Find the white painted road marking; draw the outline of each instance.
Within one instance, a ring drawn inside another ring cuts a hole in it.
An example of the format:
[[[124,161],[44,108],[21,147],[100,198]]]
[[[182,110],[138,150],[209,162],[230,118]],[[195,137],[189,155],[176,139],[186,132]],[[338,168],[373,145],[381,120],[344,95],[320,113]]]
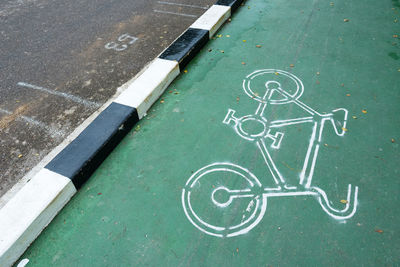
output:
[[[83,105],[90,108],[98,108],[102,105],[101,104],[91,101],[83,99],[77,96],[66,93],[53,90],[38,86],[23,82],[18,82],[17,85],[24,87],[33,89],[48,93],[54,95],[66,98],[72,101]]]
[[[51,136],[65,136],[66,134],[64,131],[56,129],[50,126],[49,126],[42,122],[32,118],[23,115],[15,119],[19,121],[24,121],[30,124],[41,128],[46,130]],[[4,113],[8,115],[14,114],[13,113],[7,110],[0,108],[0,113]]]
[[[182,16],[187,17],[192,17],[196,18],[199,16],[189,14],[179,13],[172,12],[166,11],[156,10],[152,10],[155,12],[159,13],[170,14]]]
[[[177,3],[162,1],[158,1],[159,4],[172,5],[181,6],[194,8],[198,8],[206,10],[208,9],[208,7],[204,7],[195,5],[185,4]]]
[[[130,35],[128,34],[123,34],[118,37],[118,42],[120,42],[123,44],[119,44],[115,42],[110,42],[105,45],[105,48],[108,49],[112,49],[119,52],[127,49],[128,47],[128,45],[132,45],[134,43],[138,40],[138,38]],[[126,42],[127,44],[124,43]]]

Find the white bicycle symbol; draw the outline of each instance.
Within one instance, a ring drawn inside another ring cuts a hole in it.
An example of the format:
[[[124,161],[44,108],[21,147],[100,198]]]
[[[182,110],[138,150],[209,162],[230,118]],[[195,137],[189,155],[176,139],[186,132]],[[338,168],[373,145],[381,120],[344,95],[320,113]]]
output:
[[[348,185],[347,199],[344,209],[340,210],[332,207],[324,190],[311,185],[312,179],[324,128],[325,122],[331,122],[337,135],[342,137],[345,133],[348,111],[343,108],[336,109],[328,114],[320,114],[299,100],[304,91],[304,87],[300,79],[286,71],[271,69],[254,71],[243,80],[243,88],[246,94],[259,103],[255,113],[241,117],[235,117],[235,110],[229,109],[223,121],[224,124],[232,125],[237,134],[244,139],[255,143],[260,151],[272,177],[275,183],[275,187],[264,187],[256,176],[247,169],[232,163],[213,163],[198,170],[190,177],[182,191],[182,203],[185,214],[191,223],[202,232],[216,237],[232,237],[247,233],[260,222],[266,211],[268,197],[296,196],[303,195],[316,197],[323,210],[334,219],[341,220],[349,219],[355,214],[357,207],[358,186],[356,186],[353,193],[351,184]],[[313,128],[303,166],[299,178],[299,184],[291,187],[277,168],[265,142],[267,138],[272,139],[271,149],[279,149],[285,133],[275,130],[288,125],[302,124],[311,123]],[[283,105],[286,104],[295,104],[310,115],[308,116],[285,120],[278,120],[270,121],[265,118],[264,113],[267,105]],[[265,94],[261,96],[253,92],[251,84],[260,79],[265,80]],[[196,201],[205,197],[211,199],[211,205],[204,207],[195,207]],[[242,126],[247,123],[259,124],[259,131],[250,133]],[[206,213],[215,209],[222,209],[223,215],[219,216],[207,216]],[[236,200],[245,200],[245,206],[233,205]],[[241,207],[245,212],[241,218],[237,218],[237,214]],[[231,211],[236,218],[226,216],[225,211]],[[282,89],[281,82],[288,86],[287,90]],[[214,187],[216,179],[221,185]]]

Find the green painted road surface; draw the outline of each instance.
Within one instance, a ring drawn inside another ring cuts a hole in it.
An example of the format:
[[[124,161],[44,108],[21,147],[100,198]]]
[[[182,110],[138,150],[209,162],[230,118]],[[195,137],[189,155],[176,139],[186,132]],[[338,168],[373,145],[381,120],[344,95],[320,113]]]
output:
[[[315,0],[281,1],[249,0],[217,34],[187,67],[187,71],[175,81],[148,114],[122,142],[22,257],[31,260],[27,266],[400,266],[400,201],[400,156],[399,152],[400,132],[400,5],[397,1],[321,1]]]

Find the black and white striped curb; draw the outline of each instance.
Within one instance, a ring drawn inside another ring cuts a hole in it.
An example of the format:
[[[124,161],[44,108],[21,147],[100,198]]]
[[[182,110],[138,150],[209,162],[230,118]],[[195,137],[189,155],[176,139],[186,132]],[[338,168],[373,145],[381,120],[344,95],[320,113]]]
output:
[[[239,6],[244,0],[218,0],[216,4],[211,7],[199,18],[179,37],[155,59],[148,66],[133,82],[128,82],[125,90],[112,102],[73,140],[44,167],[0,210],[0,266],[9,266],[13,264],[77,191],[135,124],[146,115],[147,111],[160,96],[168,86],[180,73],[184,67],[199,51]]]

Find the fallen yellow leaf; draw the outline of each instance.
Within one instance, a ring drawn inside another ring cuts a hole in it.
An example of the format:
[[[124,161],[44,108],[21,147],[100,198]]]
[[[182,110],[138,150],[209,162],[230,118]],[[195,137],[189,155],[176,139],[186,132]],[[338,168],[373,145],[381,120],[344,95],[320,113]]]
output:
[[[185,70],[184,69],[184,73],[187,73],[189,71]]]
[[[246,40],[243,40],[243,42],[246,42]]]
[[[346,132],[347,130],[348,132],[348,129],[343,127],[342,126],[342,130]]]
[[[342,203],[345,204],[349,203],[348,202],[348,201],[343,199],[339,201]]]
[[[18,158],[20,158],[24,155],[20,154],[19,153]]]

